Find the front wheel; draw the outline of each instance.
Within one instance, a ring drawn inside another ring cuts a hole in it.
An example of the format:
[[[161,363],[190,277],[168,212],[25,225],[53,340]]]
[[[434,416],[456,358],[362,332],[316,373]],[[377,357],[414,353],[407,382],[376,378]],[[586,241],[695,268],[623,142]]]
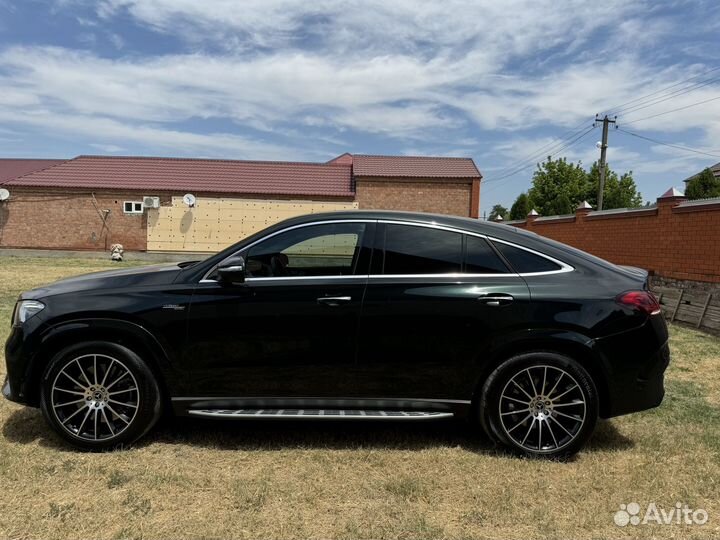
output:
[[[557,458],[567,457],[577,452],[592,434],[598,415],[598,399],[595,385],[586,370],[575,360],[560,354],[549,352],[532,352],[518,355],[509,359],[496,368],[484,384],[480,401],[480,418],[483,426],[490,436],[517,451],[530,456]]]
[[[58,353],[48,364],[42,380],[41,409],[46,420],[63,438],[78,448],[88,450],[107,450],[131,443],[144,435],[158,420],[161,410],[160,392],[156,381],[150,369],[133,351],[121,345],[107,342],[88,342],[71,346]]]

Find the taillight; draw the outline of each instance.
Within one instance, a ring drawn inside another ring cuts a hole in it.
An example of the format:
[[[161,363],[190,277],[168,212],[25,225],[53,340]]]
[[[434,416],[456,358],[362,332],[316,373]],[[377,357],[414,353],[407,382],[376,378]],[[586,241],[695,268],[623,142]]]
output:
[[[661,313],[661,306],[653,294],[647,291],[630,291],[620,294],[616,299],[617,303],[636,309],[650,315],[656,315]]]

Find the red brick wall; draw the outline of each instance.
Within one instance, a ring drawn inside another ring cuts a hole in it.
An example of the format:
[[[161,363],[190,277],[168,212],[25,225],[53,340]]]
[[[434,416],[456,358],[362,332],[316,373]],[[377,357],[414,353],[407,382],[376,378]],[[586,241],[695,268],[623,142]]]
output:
[[[426,212],[455,215],[467,217],[471,215],[472,198],[473,192],[471,179],[411,179],[405,180],[393,178],[370,178],[356,177],[356,198],[360,209],[372,209],[395,210]]]
[[[580,210],[573,216],[545,221],[530,217],[523,223],[512,224],[581,249],[615,263],[640,267],[667,278],[713,282],[720,282],[720,204],[683,205],[684,198],[659,199],[657,208],[649,211],[600,214]]]
[[[128,250],[147,250],[147,214],[124,214],[123,201],[142,201],[142,193],[97,190],[93,192],[45,188],[10,187],[11,198],[0,205],[0,247],[22,248],[89,250],[108,250],[113,243],[121,243]],[[477,215],[478,180],[462,179],[360,179],[356,180],[356,199],[361,209],[380,209],[430,212],[463,216]],[[161,205],[169,204],[173,195],[183,195],[179,193],[160,193],[153,191],[150,195],[161,195]],[[104,227],[99,211],[110,210]],[[323,198],[311,197],[316,201]]]
[[[112,243],[121,243],[127,250],[146,250],[146,214],[123,214],[123,201],[141,201],[142,197],[135,193],[109,192],[95,191],[95,205],[92,193],[68,190],[10,187],[11,198],[0,205],[0,247],[90,250],[107,250]],[[99,210],[110,210],[104,227]]]

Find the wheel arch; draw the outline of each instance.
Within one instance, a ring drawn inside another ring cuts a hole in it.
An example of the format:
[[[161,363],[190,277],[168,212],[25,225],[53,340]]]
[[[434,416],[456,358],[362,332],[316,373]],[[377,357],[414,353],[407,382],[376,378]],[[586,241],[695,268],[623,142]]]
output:
[[[517,335],[509,336],[497,342],[484,356],[487,360],[483,363],[474,385],[472,401],[474,411],[478,410],[478,404],[483,384],[494,370],[506,360],[518,354],[537,352],[552,352],[567,356],[575,360],[587,371],[595,385],[598,394],[600,417],[607,417],[610,409],[610,394],[608,384],[608,378],[602,360],[594,350],[595,341],[576,332],[538,331],[519,336]]]
[[[118,319],[79,319],[64,322],[51,326],[41,337],[38,351],[34,356],[26,385],[27,402],[32,405],[39,405],[40,398],[41,378],[48,364],[56,354],[67,347],[80,342],[102,341],[109,342],[124,346],[136,353],[146,363],[156,379],[164,405],[169,398],[168,379],[172,373],[171,363],[165,349],[153,334],[144,327],[132,322]]]

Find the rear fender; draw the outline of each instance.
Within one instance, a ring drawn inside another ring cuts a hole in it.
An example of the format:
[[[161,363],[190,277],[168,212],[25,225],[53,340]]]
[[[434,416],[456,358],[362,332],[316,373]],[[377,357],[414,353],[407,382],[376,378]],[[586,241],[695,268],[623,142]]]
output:
[[[595,340],[576,332],[564,330],[548,329],[531,329],[511,333],[500,337],[493,341],[483,357],[487,360],[483,364],[477,379],[473,396],[473,403],[477,402],[484,383],[490,374],[504,361],[518,354],[536,351],[549,351],[565,355],[572,358],[578,362],[587,370],[594,382],[599,394],[601,417],[609,403],[608,376],[607,367],[598,353]]]

